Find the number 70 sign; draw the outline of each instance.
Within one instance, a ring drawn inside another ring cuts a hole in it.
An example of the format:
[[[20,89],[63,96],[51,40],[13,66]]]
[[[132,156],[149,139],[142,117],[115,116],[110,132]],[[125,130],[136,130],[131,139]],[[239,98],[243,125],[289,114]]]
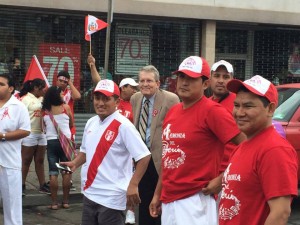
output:
[[[60,70],[64,70],[68,71],[73,82],[76,88],[80,89],[80,58],[81,46],[78,44],[64,44],[50,43],[40,44],[39,51],[39,60],[42,67],[46,76],[47,76],[48,80],[51,85],[56,85],[57,76]]]
[[[132,75],[137,75],[140,68],[146,65],[150,65],[151,53],[151,29],[149,25],[144,25],[142,24],[134,26],[127,24],[116,24],[116,40],[115,54],[116,58],[115,67],[115,74]]]

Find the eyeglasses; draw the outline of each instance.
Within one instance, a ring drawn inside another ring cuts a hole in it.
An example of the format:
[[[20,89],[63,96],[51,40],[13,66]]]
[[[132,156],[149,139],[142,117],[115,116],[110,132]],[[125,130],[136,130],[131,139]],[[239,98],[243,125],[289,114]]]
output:
[[[150,84],[156,82],[153,80],[147,79],[149,80],[140,80],[139,83],[142,84]]]

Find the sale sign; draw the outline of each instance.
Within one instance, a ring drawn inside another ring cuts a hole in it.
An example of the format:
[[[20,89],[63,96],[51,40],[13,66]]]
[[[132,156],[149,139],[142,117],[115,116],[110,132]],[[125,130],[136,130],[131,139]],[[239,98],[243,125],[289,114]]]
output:
[[[75,87],[80,90],[80,69],[81,63],[80,65],[81,60],[80,56],[81,52],[81,46],[78,44],[74,44],[52,43],[44,43],[39,46],[39,54],[38,59],[51,86],[52,85],[56,85],[57,76],[60,71],[64,70],[68,71],[73,82]]]
[[[141,67],[145,66],[150,64],[151,54],[151,27],[148,25],[142,25],[122,24],[116,24],[116,43],[115,54],[116,58],[115,65],[115,74],[122,74],[127,76],[132,75],[137,75]]]

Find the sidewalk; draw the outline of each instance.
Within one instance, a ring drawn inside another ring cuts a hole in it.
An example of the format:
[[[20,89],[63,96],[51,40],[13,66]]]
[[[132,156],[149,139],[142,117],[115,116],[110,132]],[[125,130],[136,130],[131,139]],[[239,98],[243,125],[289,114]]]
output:
[[[37,206],[48,205],[52,202],[51,201],[50,195],[44,194],[39,193],[39,183],[36,175],[34,166],[34,162],[32,162],[29,171],[26,181],[25,186],[26,184],[26,196],[23,197],[23,206]],[[72,175],[73,186],[76,188],[76,191],[70,191],[70,203],[81,203],[82,201],[82,196],[80,188],[80,167],[79,169],[75,171]],[[45,159],[44,163],[45,173],[45,177],[46,183],[49,179],[48,168],[48,162],[46,156]],[[59,176],[59,185],[58,198],[60,202],[62,198],[62,179],[60,174]]]

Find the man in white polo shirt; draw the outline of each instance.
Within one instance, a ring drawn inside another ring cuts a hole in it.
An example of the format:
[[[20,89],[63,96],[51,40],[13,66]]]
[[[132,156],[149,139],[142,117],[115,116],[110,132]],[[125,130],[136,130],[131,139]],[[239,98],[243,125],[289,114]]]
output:
[[[30,119],[28,111],[23,103],[13,96],[15,87],[13,78],[10,76],[2,73],[0,76],[0,148],[0,198],[2,198],[4,215],[4,224],[11,225],[23,225],[22,216],[22,174],[21,167],[22,163],[21,158],[21,140],[30,134]]]
[[[112,80],[101,80],[97,85],[94,91],[93,101],[95,110],[97,116],[92,117],[86,124],[83,136],[82,144],[78,156],[71,162],[60,163],[69,166],[72,171],[84,164],[81,172],[84,198],[83,203],[82,225],[96,225],[105,224],[124,225],[125,219],[124,212],[126,205],[132,207],[140,203],[138,185],[148,165],[150,158],[150,152],[142,140],[140,135],[131,122],[118,112],[116,108],[119,102],[120,91],[118,86]],[[135,173],[132,172],[132,157],[137,162]]]

